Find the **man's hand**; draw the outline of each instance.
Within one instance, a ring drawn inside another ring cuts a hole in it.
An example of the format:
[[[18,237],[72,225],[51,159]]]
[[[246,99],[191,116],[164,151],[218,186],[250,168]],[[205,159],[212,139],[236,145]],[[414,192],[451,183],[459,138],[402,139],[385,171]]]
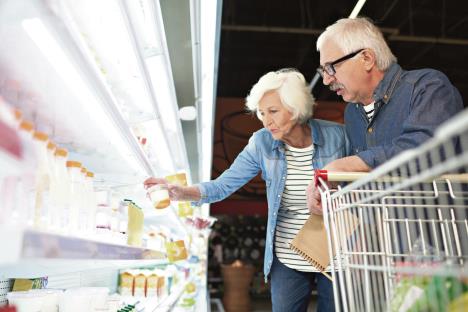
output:
[[[322,215],[322,209],[321,198],[320,193],[318,189],[315,185],[314,181],[312,181],[308,186],[306,190],[307,206],[309,210],[309,212],[315,214]]]

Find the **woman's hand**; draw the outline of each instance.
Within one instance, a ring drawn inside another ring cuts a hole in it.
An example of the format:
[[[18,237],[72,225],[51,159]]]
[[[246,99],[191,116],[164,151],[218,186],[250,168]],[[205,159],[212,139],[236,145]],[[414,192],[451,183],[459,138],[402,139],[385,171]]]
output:
[[[184,199],[184,187],[174,184],[170,184],[166,179],[162,178],[160,178],[150,177],[144,181],[144,185],[145,189],[149,189],[151,187],[155,185],[163,185],[167,188],[169,195],[170,200],[178,201]]]
[[[144,185],[145,189],[147,189],[155,185],[168,185],[168,181],[166,179],[162,178],[160,178],[150,177],[144,181]]]
[[[322,215],[322,208],[320,192],[316,186],[314,181],[312,181],[308,186],[306,189],[307,206],[309,210],[309,212],[314,214],[321,215]]]
[[[155,185],[165,185],[168,190],[170,200],[177,201],[192,201],[192,200],[196,201],[200,200],[200,192],[197,186],[188,186],[184,187],[177,184],[170,184],[165,178],[160,178],[150,177],[144,181],[144,185],[145,189],[147,189]]]

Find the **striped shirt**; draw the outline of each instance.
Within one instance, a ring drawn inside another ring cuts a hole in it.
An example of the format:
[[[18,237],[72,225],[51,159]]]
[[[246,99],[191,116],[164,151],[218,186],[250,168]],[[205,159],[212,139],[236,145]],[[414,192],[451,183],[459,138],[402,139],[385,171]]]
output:
[[[289,245],[299,231],[303,226],[310,215],[309,211],[306,204],[306,188],[312,180],[314,175],[312,161],[314,150],[312,145],[305,148],[295,148],[285,144],[285,154],[287,165],[287,176],[278,214],[275,236],[275,252],[278,260],[288,267],[299,271],[310,272],[319,272],[298,254],[290,249]]]
[[[374,106],[375,102],[373,102],[369,104],[364,106],[363,107],[365,111],[367,119],[369,123],[371,122],[374,115],[374,110],[375,112]]]

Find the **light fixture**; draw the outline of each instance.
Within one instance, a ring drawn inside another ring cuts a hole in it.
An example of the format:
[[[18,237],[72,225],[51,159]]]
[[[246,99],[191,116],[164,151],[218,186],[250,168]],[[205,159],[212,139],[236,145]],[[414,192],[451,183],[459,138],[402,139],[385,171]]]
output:
[[[181,120],[188,121],[195,120],[197,116],[197,111],[195,106],[186,106],[179,109],[179,117]]]
[[[349,18],[356,18],[361,10],[366,1],[367,0],[358,0],[358,1],[353,9],[353,10],[349,16]]]

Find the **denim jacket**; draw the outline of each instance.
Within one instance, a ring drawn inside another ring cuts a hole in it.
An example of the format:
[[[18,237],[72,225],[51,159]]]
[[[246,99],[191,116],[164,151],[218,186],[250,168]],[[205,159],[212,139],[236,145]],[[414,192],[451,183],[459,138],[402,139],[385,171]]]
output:
[[[273,257],[274,236],[280,202],[285,185],[287,170],[284,145],[283,141],[275,140],[267,129],[261,129],[252,135],[247,145],[234,161],[230,168],[215,180],[198,184],[202,199],[196,204],[209,203],[223,200],[244,185],[261,171],[261,176],[266,181],[268,209],[268,219],[264,263],[264,273],[266,281],[271,268]],[[311,119],[307,122],[311,129],[314,151],[312,162],[314,169],[320,169],[333,160],[347,156],[351,150],[343,126],[329,121]]]
[[[404,150],[416,147],[434,135],[436,127],[463,109],[463,101],[458,91],[443,73],[432,69],[425,69],[409,71],[405,71],[398,64],[393,63],[386,72],[383,79],[374,91],[375,109],[373,118],[369,124],[364,110],[361,104],[353,103],[348,104],[345,111],[345,120],[346,130],[353,152],[372,168],[377,167],[397,154]]]

